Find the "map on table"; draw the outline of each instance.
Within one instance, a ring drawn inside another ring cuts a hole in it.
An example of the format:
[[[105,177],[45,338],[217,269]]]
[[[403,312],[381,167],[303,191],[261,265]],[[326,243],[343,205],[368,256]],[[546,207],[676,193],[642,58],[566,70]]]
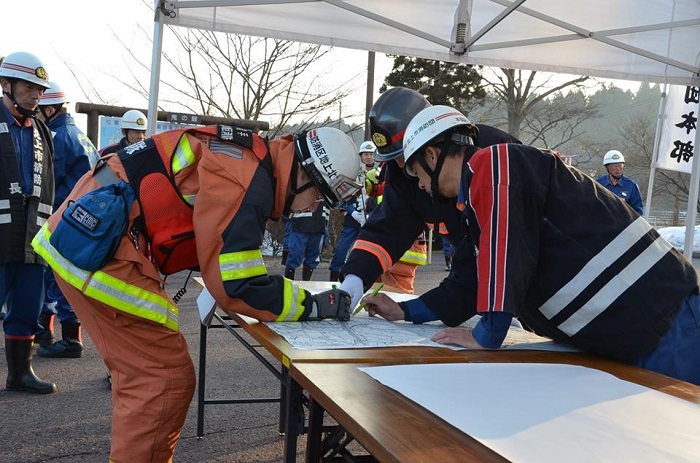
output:
[[[408,322],[391,322],[378,317],[369,317],[365,311],[347,321],[329,320],[301,322],[264,322],[268,327],[284,338],[289,344],[298,349],[334,349],[412,346],[428,346],[455,349],[463,349],[463,347],[440,344],[430,341],[431,337],[447,326],[438,322],[415,324]],[[572,347],[556,343],[547,338],[538,336],[521,328],[512,326],[503,344],[503,348],[516,349],[567,351],[577,351]],[[467,321],[463,326],[473,327],[478,321],[478,316]]]

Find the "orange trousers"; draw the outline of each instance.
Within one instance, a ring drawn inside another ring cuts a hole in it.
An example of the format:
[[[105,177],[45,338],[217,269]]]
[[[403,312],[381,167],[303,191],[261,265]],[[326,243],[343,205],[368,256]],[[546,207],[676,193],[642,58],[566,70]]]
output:
[[[57,282],[87,331],[108,368],[112,379],[112,402],[113,406],[111,438],[110,462],[121,463],[162,463],[171,461],[193,396],[196,382],[193,363],[184,336],[159,324],[124,313],[88,297],[57,276]]]
[[[410,294],[414,294],[414,284],[415,276],[418,265],[414,263],[409,263],[402,261],[398,261],[384,273],[380,276],[379,280],[389,287],[401,289],[404,292]],[[415,241],[409,250],[426,254],[426,245]]]

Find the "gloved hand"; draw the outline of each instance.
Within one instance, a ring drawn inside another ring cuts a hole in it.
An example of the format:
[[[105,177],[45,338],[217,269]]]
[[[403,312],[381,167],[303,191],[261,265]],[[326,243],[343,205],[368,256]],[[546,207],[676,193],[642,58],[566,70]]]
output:
[[[333,289],[321,292],[314,295],[314,309],[310,318],[322,319],[331,318],[346,321],[350,319],[351,311],[350,303],[351,299],[350,294],[338,288]]]
[[[365,223],[365,218],[363,213],[359,211],[353,211],[351,215],[352,218],[355,219],[362,227]]]
[[[351,274],[345,276],[345,278],[340,286],[340,289],[346,292],[350,295],[352,299],[350,304],[351,310],[356,307],[359,303],[361,299],[364,294],[364,286],[362,280],[358,276]]]

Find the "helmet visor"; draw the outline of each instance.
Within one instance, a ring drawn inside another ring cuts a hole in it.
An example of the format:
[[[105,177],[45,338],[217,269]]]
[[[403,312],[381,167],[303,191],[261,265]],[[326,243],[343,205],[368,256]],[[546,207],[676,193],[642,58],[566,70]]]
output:
[[[330,182],[328,186],[335,196],[335,207],[344,207],[349,202],[360,194],[361,190],[361,185],[356,181],[345,176],[346,175],[338,174]],[[334,198],[326,198],[330,200]]]
[[[402,155],[403,151],[402,143],[405,130],[403,130],[393,135],[389,133],[381,127],[372,127],[372,139],[377,148],[374,154],[374,159],[379,162],[383,162],[391,160]]]

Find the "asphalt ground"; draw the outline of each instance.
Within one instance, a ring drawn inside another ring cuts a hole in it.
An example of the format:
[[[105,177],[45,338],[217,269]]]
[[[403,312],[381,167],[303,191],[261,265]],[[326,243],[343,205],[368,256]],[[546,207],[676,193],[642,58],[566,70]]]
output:
[[[88,463],[109,461],[111,414],[111,399],[107,381],[107,370],[93,345],[88,332],[84,334],[84,351],[81,359],[51,359],[35,356],[33,366],[39,378],[57,383],[58,390],[55,394],[41,395],[7,391],[0,384],[0,463]],[[283,437],[278,433],[279,405],[274,403],[206,405],[204,415],[204,437],[196,438],[196,390],[175,455],[174,462],[210,462],[273,463],[281,461],[283,453]],[[206,399],[279,397],[280,385],[274,376],[224,329],[213,329],[208,332],[207,354]],[[188,291],[180,301],[180,327],[187,340],[196,371],[198,367],[200,324],[195,302],[201,287],[190,279],[186,287]],[[418,269],[415,285],[417,295],[436,286],[446,275],[442,253],[436,251],[433,255],[433,263]],[[181,288],[187,272],[168,277],[170,294],[174,294]],[[279,257],[265,258],[269,273],[284,274]],[[311,280],[323,281],[328,279],[328,264],[321,262]],[[7,371],[3,336],[1,341],[0,376],[4,381]],[[305,438],[300,436],[297,461],[303,461]],[[60,336],[60,324],[56,325]]]

